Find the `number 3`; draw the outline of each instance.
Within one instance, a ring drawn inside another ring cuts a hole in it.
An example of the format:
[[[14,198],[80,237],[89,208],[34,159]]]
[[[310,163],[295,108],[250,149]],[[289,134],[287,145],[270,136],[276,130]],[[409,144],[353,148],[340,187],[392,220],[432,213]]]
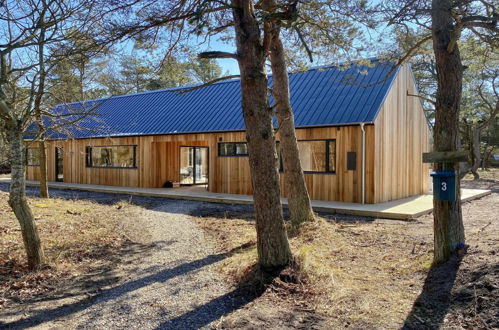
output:
[[[446,182],[442,182],[441,185],[441,189],[442,191],[446,191],[447,189],[447,183]]]

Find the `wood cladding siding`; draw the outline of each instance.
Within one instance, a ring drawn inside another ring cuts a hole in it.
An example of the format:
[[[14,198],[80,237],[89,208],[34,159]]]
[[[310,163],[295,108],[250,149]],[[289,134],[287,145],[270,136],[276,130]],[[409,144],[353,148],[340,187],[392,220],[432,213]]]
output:
[[[180,181],[180,146],[205,146],[209,148],[209,177],[208,190],[213,192],[237,194],[252,194],[252,188],[248,157],[218,157],[218,142],[245,142],[245,132],[220,132],[214,133],[182,134],[47,141],[48,157],[49,181],[55,181],[55,148],[59,146],[64,148],[64,181],[73,183],[152,188],[161,188],[166,181]],[[417,94],[413,78],[409,67],[402,67],[398,74],[374,123],[365,125],[366,143],[365,149],[366,155],[365,167],[366,203],[376,203],[426,193],[428,188],[428,166],[422,163],[422,153],[429,150],[429,129],[419,99],[406,94]],[[296,130],[298,140],[329,140],[333,138],[336,142],[335,173],[306,173],[305,178],[311,199],[319,200],[330,200],[361,203],[362,194],[362,133],[360,125],[330,127],[302,128]],[[137,145],[137,168],[86,168],[86,146],[108,146],[111,145]],[[27,166],[27,178],[31,180],[39,180],[39,167]],[[355,170],[348,170],[348,152],[355,152]],[[281,176],[281,195],[286,196],[284,181],[285,172]]]
[[[415,195],[423,194],[428,192],[429,166],[422,163],[422,153],[429,151],[430,145],[429,140],[431,135],[419,98],[414,96],[417,92],[413,76],[408,66],[403,66],[400,71],[375,121],[375,176],[375,198],[374,203],[387,201]]]
[[[215,192],[238,194],[252,194],[252,189],[248,157],[218,157],[218,142],[245,142],[245,132],[221,133],[189,134],[85,139],[47,142],[49,169],[49,181],[55,181],[55,147],[64,147],[64,182],[76,183],[152,188],[161,188],[166,181],[180,181],[180,146],[209,146],[209,179],[208,190]],[[347,171],[347,152],[355,152],[361,156],[361,131],[359,126],[297,129],[298,140],[336,139],[336,173],[305,174],[306,180],[312,199],[325,200],[340,200],[348,202],[359,202],[361,197],[361,157],[357,157],[357,171]],[[137,168],[86,168],[86,146],[110,146],[112,145],[137,145]],[[27,171],[28,179],[39,180],[38,167],[28,166]],[[373,142],[374,126],[366,126],[367,140]],[[285,173],[281,173],[281,191],[286,196],[284,181]],[[367,198],[368,202],[374,200],[374,189],[370,189]],[[367,166],[372,166],[373,156],[368,152]],[[367,177],[367,182],[373,182],[372,171],[366,171],[372,175]],[[374,150],[372,145],[365,150]]]

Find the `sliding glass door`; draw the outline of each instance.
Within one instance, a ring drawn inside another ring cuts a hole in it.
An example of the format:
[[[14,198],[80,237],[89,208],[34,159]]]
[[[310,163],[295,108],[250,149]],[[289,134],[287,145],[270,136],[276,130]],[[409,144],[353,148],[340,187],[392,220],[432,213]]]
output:
[[[61,182],[65,181],[64,180],[64,172],[63,168],[64,160],[64,154],[63,147],[56,147],[55,150],[55,171],[56,181]]]
[[[182,146],[184,147],[180,147],[180,184],[186,185],[203,184],[207,184],[208,182],[209,170],[208,147]]]

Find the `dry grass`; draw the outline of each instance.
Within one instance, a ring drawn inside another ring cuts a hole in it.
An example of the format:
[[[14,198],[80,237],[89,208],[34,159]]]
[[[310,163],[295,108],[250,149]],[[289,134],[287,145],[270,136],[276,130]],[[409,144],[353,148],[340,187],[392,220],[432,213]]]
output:
[[[316,223],[308,224],[290,238],[290,243],[298,262],[300,280],[305,283],[309,289],[315,292],[314,299],[311,303],[317,312],[327,315],[331,322],[331,326],[343,326],[353,324],[357,327],[397,327],[402,323],[420,292],[424,278],[431,264],[431,244],[426,240],[408,234],[405,223],[393,221],[385,223],[376,223],[363,221],[346,223],[318,219]],[[229,219],[203,218],[198,221],[219,243],[225,252],[242,245],[255,242],[254,222],[242,219]],[[240,281],[256,262],[256,247],[245,249],[220,262],[218,270],[223,273],[231,275],[236,281]]]
[[[238,214],[242,219],[229,218],[227,214],[224,214],[222,219],[210,217],[195,218],[200,226],[215,240],[217,245],[221,252],[233,251],[243,246],[247,248],[238,250],[229,257],[219,262],[219,271],[230,275],[237,283],[246,275],[248,271],[256,262],[257,254],[255,245],[256,243],[256,235],[253,221],[243,220],[244,218],[249,219],[253,218],[251,214]]]
[[[401,226],[372,224],[363,222],[348,224],[320,222],[305,226],[297,236],[292,239],[292,245],[297,252],[301,273],[317,291],[324,293],[318,296],[317,305],[318,310],[335,318],[335,324],[353,324],[357,326],[382,327],[392,327],[400,324],[410,310],[422,287],[422,279],[431,265],[431,256],[428,243],[407,235]]]
[[[266,305],[263,295],[260,304],[267,309],[274,305],[283,313],[296,313],[296,309],[284,310],[287,306],[306,301],[310,309],[327,322],[326,328],[400,328],[414,311],[416,301],[424,306],[420,317],[428,317],[425,324],[431,327],[438,327],[441,321],[436,316],[442,311],[428,310],[434,302],[421,301],[421,294],[431,267],[433,252],[433,234],[432,215],[427,215],[415,221],[376,220],[350,216],[331,216],[327,219],[319,218],[316,222],[305,225],[298,232],[290,233],[290,245],[296,257],[296,272],[305,289],[290,296],[282,295]],[[468,289],[471,282],[483,301],[492,301],[495,297],[487,290],[478,291],[498,276],[493,269],[487,270],[487,266],[496,264],[497,238],[499,234],[499,225],[496,221],[499,203],[497,193],[463,205],[463,215],[469,249],[461,264],[456,282],[451,284],[454,304],[449,311],[444,311],[448,317],[445,322],[452,328],[454,319],[465,316],[475,324],[482,318],[492,320],[495,314],[493,305],[477,308],[476,296],[469,301],[459,296]],[[244,278],[256,263],[255,232],[253,215],[235,210],[202,214],[198,222],[216,242],[222,251],[229,251],[242,245],[252,247],[239,250],[218,264],[218,271],[233,277],[237,284]],[[447,280],[455,281],[445,277],[432,284],[437,287]],[[471,305],[481,311],[468,314]],[[257,303],[252,304],[255,312]],[[303,306],[299,306],[297,310],[302,310]]]
[[[478,170],[478,174],[479,174],[481,179],[499,181],[499,168],[490,168],[486,170]],[[466,180],[471,180],[473,179],[473,175],[472,174],[468,174],[463,178]]]
[[[7,203],[8,194],[0,191],[0,307],[10,300],[26,299],[52,290],[60,285],[61,281],[91,272],[104,265],[112,263],[112,255],[126,240],[119,220],[127,217],[132,208],[124,205],[103,205],[88,201],[71,201],[60,199],[48,199],[30,198],[29,202],[34,214],[47,260],[48,266],[37,272],[28,272],[26,265],[25,256],[19,225],[13,213]]]

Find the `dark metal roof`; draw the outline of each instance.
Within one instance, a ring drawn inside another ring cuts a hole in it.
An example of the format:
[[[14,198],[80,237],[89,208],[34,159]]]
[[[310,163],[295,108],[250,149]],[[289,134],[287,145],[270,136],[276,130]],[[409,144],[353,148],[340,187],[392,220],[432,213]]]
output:
[[[87,116],[79,122],[78,127],[65,128],[64,133],[51,133],[50,138],[63,138],[69,135],[75,138],[164,134],[244,130],[239,80],[229,80],[181,94],[178,89],[161,90],[113,97],[58,106],[54,111],[65,113],[85,112],[90,110],[97,115]],[[374,61],[371,66],[361,65],[353,65],[343,69],[332,66],[316,68],[303,72],[289,74],[292,106],[295,114],[296,127],[342,125],[364,122],[369,123],[374,121],[394,80],[398,70],[393,70],[393,64]],[[68,120],[75,118],[68,115]]]

